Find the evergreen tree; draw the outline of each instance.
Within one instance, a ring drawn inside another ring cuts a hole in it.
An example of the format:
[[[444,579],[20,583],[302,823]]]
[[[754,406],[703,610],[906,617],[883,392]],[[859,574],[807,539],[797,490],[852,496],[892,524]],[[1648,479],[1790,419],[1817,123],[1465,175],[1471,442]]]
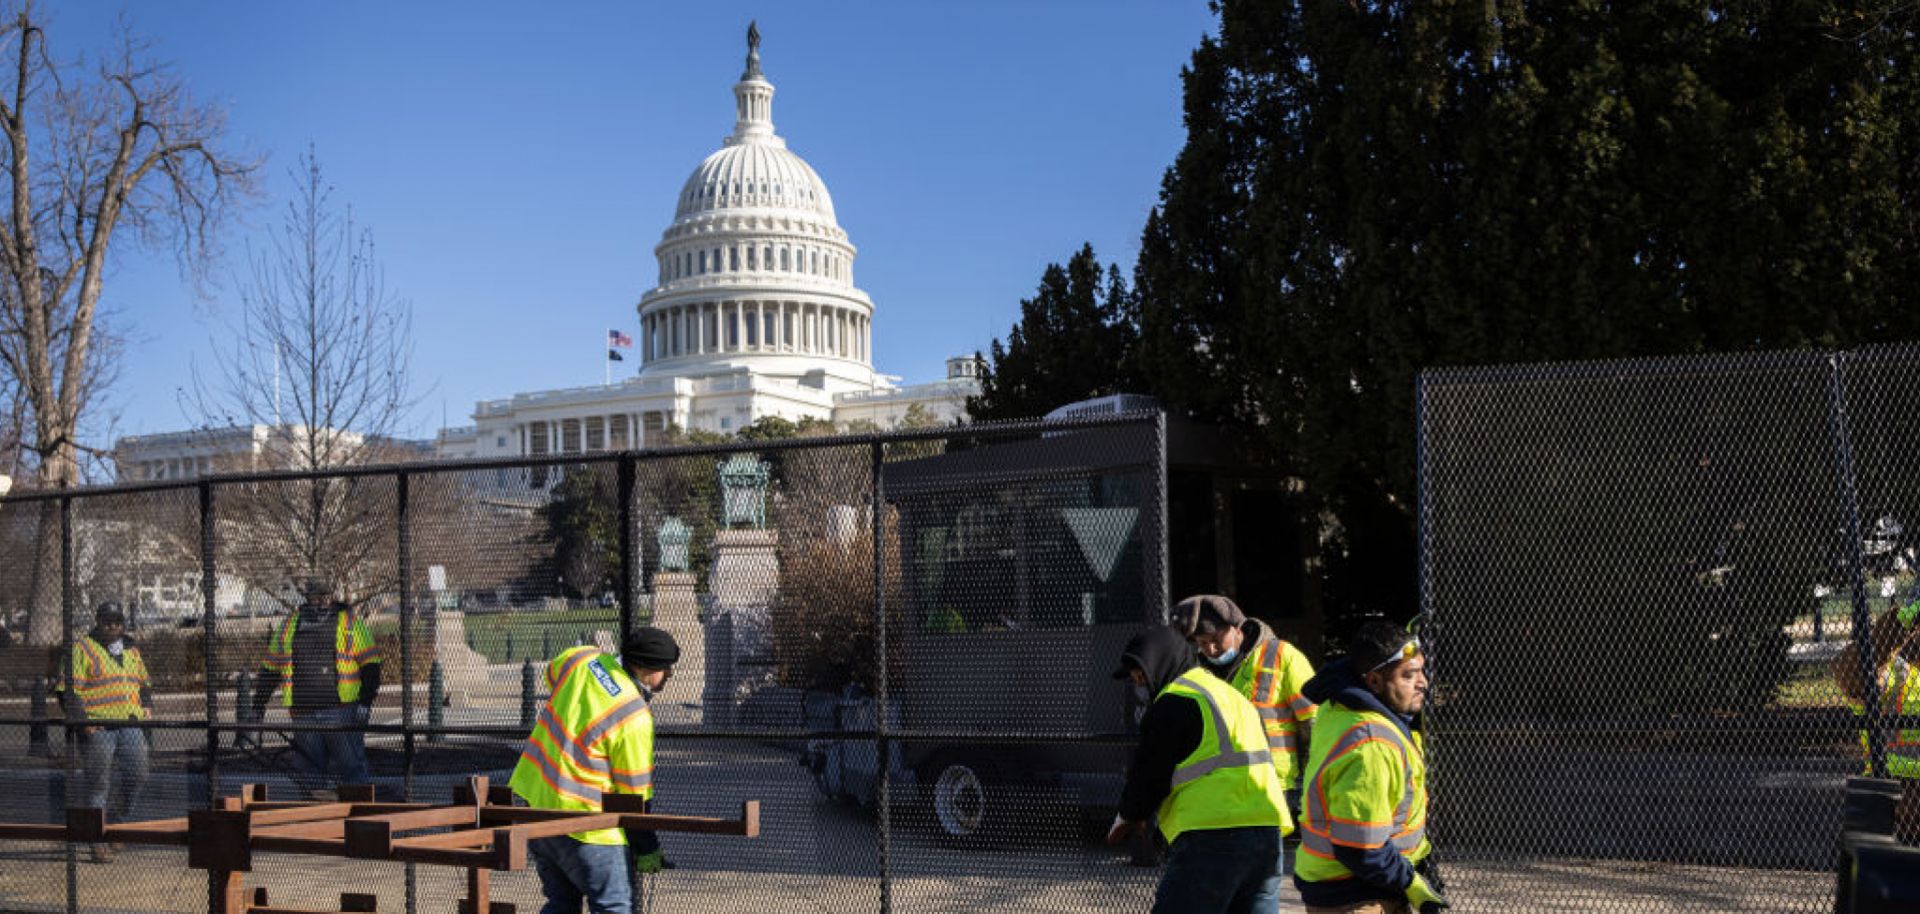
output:
[[[1021,301],[1021,320],[1010,332],[1004,345],[998,338],[992,344],[980,395],[968,399],[968,413],[976,420],[1031,418],[1071,401],[1120,392],[1130,380],[1126,365],[1131,362],[1137,333],[1130,318],[1133,311],[1130,291],[1117,268],[1110,266],[1103,270],[1090,245],[1084,245],[1064,266],[1049,263],[1034,297]]]
[[[1917,335],[1915,246],[1919,236],[1913,16],[1880,15],[1852,2],[1722,3],[1695,0],[1601,3],[1304,2],[1221,0],[1219,38],[1203,40],[1183,74],[1188,141],[1164,179],[1161,203],[1144,228],[1132,303],[1140,334],[1135,360],[1149,390],[1188,415],[1255,425],[1333,523],[1323,590],[1334,603],[1400,610],[1413,605],[1414,381],[1421,367],[1868,343]],[[1012,342],[1039,348],[1026,313]]]

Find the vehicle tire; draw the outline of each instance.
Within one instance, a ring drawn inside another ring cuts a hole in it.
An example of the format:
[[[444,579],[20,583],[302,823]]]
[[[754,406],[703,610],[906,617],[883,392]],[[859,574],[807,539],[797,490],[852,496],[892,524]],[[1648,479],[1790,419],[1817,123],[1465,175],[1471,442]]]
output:
[[[948,757],[926,767],[923,782],[926,786],[927,803],[932,826],[943,840],[958,845],[974,845],[987,841],[996,830],[1005,825],[1004,788],[993,771],[976,760],[963,757]]]

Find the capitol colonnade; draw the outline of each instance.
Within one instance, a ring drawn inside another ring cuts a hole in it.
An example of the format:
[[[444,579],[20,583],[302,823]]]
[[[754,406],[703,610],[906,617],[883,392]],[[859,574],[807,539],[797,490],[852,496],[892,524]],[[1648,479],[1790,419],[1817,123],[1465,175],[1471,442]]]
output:
[[[726,299],[718,301],[656,306],[643,318],[641,349],[644,364],[685,356],[737,353],[772,353],[821,356],[871,363],[871,317],[858,308],[825,303],[789,300]]]

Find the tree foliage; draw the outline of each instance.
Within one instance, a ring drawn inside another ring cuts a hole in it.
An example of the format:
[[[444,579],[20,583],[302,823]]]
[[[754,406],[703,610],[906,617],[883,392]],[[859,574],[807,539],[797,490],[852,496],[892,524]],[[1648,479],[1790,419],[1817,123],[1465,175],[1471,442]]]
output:
[[[1131,292],[1137,343],[1124,358],[1087,359],[1035,312],[1050,293],[1028,303],[994,374],[1017,391],[1071,358],[1101,374],[1068,386],[1081,396],[1132,382],[1187,416],[1258,428],[1276,462],[1301,479],[1325,524],[1320,588],[1332,611],[1361,606],[1403,613],[1414,601],[1415,378],[1422,367],[1805,347],[1845,347],[1920,333],[1920,199],[1920,80],[1914,10],[1846,2],[1752,3],[1664,0],[1637,3],[1219,1],[1219,35],[1202,40],[1182,74],[1187,137],[1145,225]]]
[[[191,273],[208,265],[233,203],[251,194],[254,163],[229,151],[223,111],[194,101],[180,79],[147,58],[147,47],[127,36],[98,61],[61,61],[50,49],[43,23],[30,5],[7,3],[0,11],[0,105],[0,168],[8,207],[0,222],[0,376],[0,392],[13,392],[9,407],[24,410],[20,448],[29,472],[15,474],[48,488],[80,482],[82,424],[111,375],[112,338],[99,319],[113,254],[129,233],[143,245],[173,248]],[[41,646],[59,642],[57,583],[36,571],[29,583],[30,641]],[[57,538],[42,536],[29,563],[35,570],[55,567]],[[44,532],[55,528],[54,502],[48,501],[37,526]]]
[[[983,420],[1037,417],[1067,402],[1118,392],[1131,380],[1126,366],[1137,335],[1131,319],[1132,296],[1117,267],[1109,266],[1103,270],[1090,244],[1084,246],[1063,266],[1048,264],[1035,295],[1021,302],[1021,320],[1009,333],[1005,343],[994,339],[979,396],[970,398],[966,407],[973,418]]]

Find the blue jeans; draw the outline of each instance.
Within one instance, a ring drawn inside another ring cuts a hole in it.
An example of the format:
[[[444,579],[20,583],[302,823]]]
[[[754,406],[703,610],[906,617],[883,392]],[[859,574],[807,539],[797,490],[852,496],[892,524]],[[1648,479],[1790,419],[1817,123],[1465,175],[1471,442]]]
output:
[[[298,772],[305,776],[298,779],[304,788],[313,790],[331,785],[358,785],[371,783],[363,731],[345,732],[295,732],[290,737],[296,751]],[[357,704],[346,704],[327,708],[293,709],[290,718],[297,724],[356,726],[364,724]]]
[[[592,914],[631,914],[631,897],[626,846],[585,844],[567,835],[528,841],[528,855],[534,863],[546,901],[540,914],[578,914],[583,898]]]
[[[1279,909],[1279,896],[1286,871],[1280,832],[1275,826],[1185,831],[1171,844],[1151,914],[1275,914]]]
[[[145,732],[134,728],[102,728],[84,738],[84,760],[86,772],[87,805],[107,810],[112,817],[125,821],[149,773],[149,747]],[[109,801],[116,781],[120,786],[118,804],[109,809]]]

